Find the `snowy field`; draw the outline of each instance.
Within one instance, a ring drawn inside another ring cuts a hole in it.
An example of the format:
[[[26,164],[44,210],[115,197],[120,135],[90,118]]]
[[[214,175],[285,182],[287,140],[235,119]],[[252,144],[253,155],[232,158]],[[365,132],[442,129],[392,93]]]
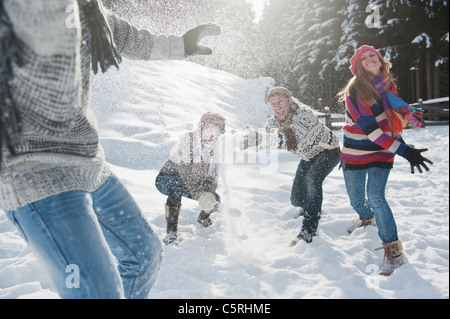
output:
[[[166,199],[153,185],[158,171],[183,133],[193,129],[202,114],[208,111],[218,111],[227,118],[227,131],[222,172],[218,191],[222,198],[221,211],[213,215],[214,224],[210,228],[200,229],[196,222],[199,210],[197,202],[184,198],[179,225],[180,244],[164,247],[164,257],[158,280],[149,297],[153,299],[284,298],[348,298],[379,299],[390,298],[449,299],[449,126],[428,127],[421,130],[406,130],[404,139],[418,148],[430,148],[424,155],[434,162],[429,173],[411,175],[408,161],[398,156],[387,187],[387,197],[396,218],[400,238],[409,262],[389,277],[378,276],[377,272],[383,258],[383,252],[374,250],[381,246],[376,227],[371,226],[348,235],[345,229],[356,215],[350,207],[341,170],[335,169],[325,181],[323,211],[318,234],[310,245],[303,242],[292,248],[288,245],[300,230],[302,217],[296,218],[298,210],[289,204],[290,189],[299,160],[296,156],[285,152],[264,154],[238,151],[232,131],[240,132],[248,126],[258,129],[272,112],[264,100],[265,90],[275,84],[271,78],[245,80],[228,73],[210,69],[188,62],[165,62],[143,63],[124,61],[119,72],[113,71],[94,77],[91,105],[97,118],[107,158],[116,174],[123,180],[142,208],[144,215],[162,239],[165,234],[164,204]],[[0,211],[0,298],[58,298],[43,270],[4,213]],[[341,141],[343,131],[337,131]]]

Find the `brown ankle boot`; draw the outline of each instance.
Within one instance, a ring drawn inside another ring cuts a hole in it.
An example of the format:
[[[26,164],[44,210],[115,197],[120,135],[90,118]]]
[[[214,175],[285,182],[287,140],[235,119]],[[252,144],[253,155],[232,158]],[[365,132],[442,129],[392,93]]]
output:
[[[388,276],[392,274],[397,267],[398,269],[401,265],[409,263],[407,259],[403,252],[402,242],[399,240],[393,242],[387,243],[382,243],[382,247],[376,249],[376,250],[383,249],[385,251],[383,264],[379,273],[381,275]]]

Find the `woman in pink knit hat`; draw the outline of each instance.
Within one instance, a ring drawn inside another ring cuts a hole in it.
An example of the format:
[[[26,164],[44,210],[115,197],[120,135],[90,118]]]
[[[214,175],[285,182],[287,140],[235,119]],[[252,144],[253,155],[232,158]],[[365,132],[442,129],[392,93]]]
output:
[[[341,159],[347,191],[351,205],[360,217],[353,221],[353,225],[349,229],[349,234],[358,228],[376,224],[385,254],[385,259],[380,274],[389,275],[397,268],[408,261],[402,251],[402,244],[398,238],[397,229],[393,214],[385,197],[386,184],[394,162],[395,154],[400,155],[410,162],[412,174],[416,168],[422,174],[422,168],[429,170],[425,162],[433,164],[420,154],[428,149],[417,149],[405,143],[401,136],[404,126],[408,123],[419,128],[420,123],[414,116],[420,116],[419,110],[413,108],[398,97],[393,75],[390,73],[391,63],[382,56],[373,46],[364,45],[356,50],[350,61],[351,65],[350,70],[354,76],[347,85],[338,95],[346,104],[346,122],[343,128],[344,136]]]

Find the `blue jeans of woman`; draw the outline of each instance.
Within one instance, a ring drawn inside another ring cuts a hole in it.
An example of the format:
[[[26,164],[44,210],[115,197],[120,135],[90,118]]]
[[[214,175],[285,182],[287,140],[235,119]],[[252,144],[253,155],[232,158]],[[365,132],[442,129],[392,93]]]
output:
[[[340,152],[339,148],[331,150],[325,150],[311,160],[307,161],[301,160],[298,166],[294,180],[291,195],[291,205],[298,207],[302,207],[304,210],[303,230],[304,229],[313,234],[316,232],[320,218],[323,199],[323,191],[322,187],[324,179],[330,174],[333,169],[339,162],[340,156]]]
[[[385,191],[388,178],[390,173],[390,169],[374,167],[365,169],[355,170],[346,170],[343,162],[343,168],[345,184],[352,208],[356,211],[361,219],[368,220],[375,216],[378,229],[378,234],[381,240],[386,243],[398,240],[397,229],[393,214],[385,197]],[[366,198],[367,191],[367,200]]]
[[[142,216],[139,208],[129,193],[115,176],[111,175],[103,185],[93,192],[71,191],[52,196],[25,206],[17,210],[7,212],[8,217],[17,227],[27,241],[33,252],[48,271],[56,290],[62,298],[76,299],[83,298],[107,299],[112,298],[146,298],[157,277],[161,261],[162,247],[160,240]]]

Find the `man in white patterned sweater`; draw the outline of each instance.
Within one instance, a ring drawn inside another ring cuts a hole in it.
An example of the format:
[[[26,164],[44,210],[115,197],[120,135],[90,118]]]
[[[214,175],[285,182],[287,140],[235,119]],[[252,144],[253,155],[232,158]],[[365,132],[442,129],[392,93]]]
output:
[[[0,103],[0,208],[18,228],[40,261],[50,274],[56,291],[64,298],[146,298],[157,277],[161,260],[161,243],[143,217],[136,203],[110,169],[104,158],[94,117],[89,109],[90,71],[97,73],[99,68],[104,72],[112,65],[118,67],[122,56],[132,59],[151,60],[183,59],[190,55],[212,53],[211,49],[197,44],[202,37],[220,34],[220,27],[213,25],[203,25],[189,31],[183,36],[153,35],[145,30],[140,30],[109,12],[96,0],[1,0],[1,61],[2,71]],[[69,28],[68,21],[78,26]],[[67,282],[72,270],[74,277]]]
[[[321,209],[323,198],[322,184],[324,180],[339,162],[340,156],[340,146],[338,137],[320,121],[318,117],[309,109],[294,102],[289,90],[283,87],[276,87],[268,92],[266,98],[270,103],[275,116],[268,119],[264,127],[268,133],[274,129],[278,131],[277,147],[281,149],[286,149],[302,158],[297,169],[291,192],[291,204],[296,207],[301,207],[300,214],[304,216],[301,230],[291,245],[295,245],[300,240],[310,243],[316,234],[321,214]],[[255,138],[247,137],[247,146],[259,144],[258,148],[267,147],[260,142],[264,140],[260,134],[255,132]],[[273,139],[265,139],[268,141]]]

